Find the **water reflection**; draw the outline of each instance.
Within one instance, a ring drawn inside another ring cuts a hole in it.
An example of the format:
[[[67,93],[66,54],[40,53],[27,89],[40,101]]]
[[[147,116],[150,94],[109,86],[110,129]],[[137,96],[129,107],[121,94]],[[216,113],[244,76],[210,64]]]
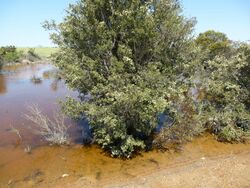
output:
[[[59,80],[54,80],[51,84],[51,86],[50,86],[52,90],[53,91],[57,91],[58,89],[58,84]]]
[[[11,124],[21,132],[25,143],[30,143],[33,145],[40,145],[41,141],[37,135],[35,135],[29,127],[32,127],[32,123],[25,120],[24,115],[26,113],[26,109],[27,105],[33,104],[37,104],[41,109],[45,115],[49,117],[53,116],[53,111],[59,108],[58,105],[58,101],[63,99],[69,95],[73,97],[77,97],[77,92],[72,91],[67,88],[62,80],[57,79],[50,75],[50,77],[46,77],[45,72],[55,72],[57,69],[53,65],[47,64],[37,64],[35,65],[23,65],[4,67],[2,74],[0,74],[0,136],[1,140],[0,147],[3,146],[12,145],[15,140],[15,135],[5,131]],[[78,123],[69,119],[68,124],[72,124],[71,135],[73,140],[77,140],[78,137],[81,137],[81,127],[78,127]]]
[[[2,95],[6,93],[7,91],[6,81],[4,75],[0,73],[0,95]]]
[[[35,75],[31,77],[31,82],[34,84],[41,84],[42,83],[42,79],[38,77],[36,77]]]

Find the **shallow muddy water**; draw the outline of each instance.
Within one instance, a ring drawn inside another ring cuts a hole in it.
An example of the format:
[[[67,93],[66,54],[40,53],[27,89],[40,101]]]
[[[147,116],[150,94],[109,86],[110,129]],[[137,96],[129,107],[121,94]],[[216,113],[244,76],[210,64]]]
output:
[[[88,147],[81,145],[81,131],[86,124],[67,120],[67,124],[71,124],[71,145],[58,147],[56,146],[50,146],[40,139],[41,138],[32,131],[32,124],[23,118],[28,104],[34,103],[38,104],[46,115],[51,116],[53,110],[57,109],[58,105],[57,101],[69,95],[77,98],[77,93],[67,89],[63,82],[45,76],[44,72],[55,69],[52,65],[41,64],[37,65],[30,65],[11,67],[5,68],[0,75],[0,178],[0,187],[64,187],[79,180],[86,181],[86,187],[96,185],[101,186],[129,180],[137,177],[156,172],[162,169],[173,168],[180,165],[187,164],[205,157],[215,157],[219,155],[230,154],[246,151],[250,151],[250,144],[236,144],[238,145],[226,144],[217,142],[211,135],[205,135],[183,146],[181,152],[174,152],[170,151],[165,153],[154,151],[143,153],[131,160],[112,159],[99,148],[95,146]],[[34,84],[30,79],[34,76],[42,78],[42,82],[38,84]],[[20,131],[21,138],[12,130],[10,124]],[[31,154],[24,151],[27,146],[31,146]]]
[[[32,128],[32,123],[26,120],[24,116],[27,112],[27,105],[37,104],[44,114],[52,118],[54,111],[58,110],[58,101],[64,99],[66,95],[76,97],[78,93],[68,90],[62,80],[57,80],[52,77],[50,78],[47,73],[55,70],[54,66],[47,64],[37,64],[35,65],[21,65],[4,67],[0,74],[0,139],[1,137],[0,147],[5,147],[11,145],[19,144],[18,135],[13,132],[13,128],[14,128],[20,131],[22,144],[30,145],[33,147],[42,144],[40,137],[34,134]],[[31,77],[42,79],[40,82],[32,82]],[[77,139],[77,132],[72,131],[72,139]],[[75,128],[77,127],[75,122],[68,120],[67,124],[72,124]],[[74,130],[74,128],[70,129]]]

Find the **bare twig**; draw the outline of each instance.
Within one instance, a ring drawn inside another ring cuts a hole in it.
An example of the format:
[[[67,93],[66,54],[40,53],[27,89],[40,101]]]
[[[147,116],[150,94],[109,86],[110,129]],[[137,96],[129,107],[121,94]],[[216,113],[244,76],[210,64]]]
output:
[[[15,128],[11,123],[10,125],[12,133],[13,132],[18,136],[21,141],[22,139],[22,138],[19,130]]]
[[[27,109],[29,113],[25,114],[25,118],[30,121],[33,122],[37,129],[36,128],[37,133],[43,137],[43,139],[51,143],[60,145],[65,144],[67,144],[69,141],[68,128],[70,127],[65,125],[65,118],[62,114],[56,113],[54,113],[54,115],[53,120],[49,119],[45,114],[44,116],[38,106],[34,104],[29,106],[28,105]]]
[[[24,152],[28,154],[31,154],[31,146],[30,145],[26,145],[24,149]]]

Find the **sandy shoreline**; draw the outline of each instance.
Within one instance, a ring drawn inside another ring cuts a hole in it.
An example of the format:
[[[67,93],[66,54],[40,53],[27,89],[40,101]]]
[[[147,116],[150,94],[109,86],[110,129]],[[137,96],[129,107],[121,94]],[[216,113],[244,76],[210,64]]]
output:
[[[242,188],[250,187],[250,144],[229,144],[218,142],[210,135],[204,135],[184,145],[181,151],[177,152],[159,152],[154,150],[149,152],[145,152],[130,160],[123,160],[111,158],[107,155],[98,147],[83,147],[79,145],[68,147],[63,147],[41,146],[33,149],[31,154],[26,154],[23,150],[22,146],[17,147],[9,146],[0,148],[0,187],[16,187],[20,188],[37,187],[79,188],[86,187],[105,187],[109,188],[120,187],[149,187],[154,187],[158,188],[165,187],[195,187]]]
[[[160,170],[157,172],[143,176],[136,177],[126,182],[120,182],[113,184],[109,184],[109,183],[101,185],[86,179],[80,179],[76,182],[64,187],[108,187],[115,187],[132,188],[130,187],[139,188],[146,188],[177,187],[183,188],[184,187],[194,187],[221,188],[223,187],[228,188],[243,187],[245,188],[250,187],[250,150],[241,153],[224,155],[220,156],[205,158],[201,158],[195,161],[191,161],[188,163],[175,166],[166,169]]]

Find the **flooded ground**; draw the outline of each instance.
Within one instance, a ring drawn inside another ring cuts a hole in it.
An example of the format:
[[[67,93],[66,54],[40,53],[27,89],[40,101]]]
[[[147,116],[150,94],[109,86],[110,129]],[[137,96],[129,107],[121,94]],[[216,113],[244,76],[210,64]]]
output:
[[[54,69],[53,65],[43,64],[37,65],[29,65],[14,67],[6,67],[0,76],[0,183],[0,187],[87,187],[91,187],[115,186],[122,182],[134,181],[136,178],[146,177],[151,174],[155,174],[165,169],[175,169],[180,166],[187,165],[197,161],[209,158],[215,158],[219,156],[236,155],[245,151],[247,157],[250,158],[250,144],[228,144],[216,142],[211,135],[205,135],[187,144],[178,152],[169,151],[164,153],[155,151],[144,153],[131,160],[121,160],[111,158],[96,146],[87,147],[81,145],[81,131],[84,124],[68,120],[67,123],[71,125],[71,145],[59,147],[55,146],[50,146],[40,139],[41,138],[32,131],[32,124],[23,118],[26,111],[26,106],[32,103],[37,103],[46,115],[51,116],[53,110],[58,108],[57,101],[68,95],[76,97],[77,93],[67,89],[63,82],[45,76],[46,71]],[[34,76],[38,77],[42,79],[42,83],[33,83],[30,79]],[[20,131],[21,138],[12,130],[10,125]],[[28,145],[31,147],[31,153],[24,152]]]
[[[17,140],[17,135],[13,131],[13,127],[20,131],[21,137],[22,145],[30,145],[34,147],[43,143],[38,136],[34,134],[32,128],[34,125],[23,117],[27,112],[27,106],[34,104],[37,104],[44,114],[52,118],[53,114],[58,108],[58,101],[63,99],[68,95],[76,97],[78,93],[68,90],[65,86],[64,82],[48,76],[48,73],[56,69],[52,65],[46,64],[38,64],[36,65],[22,65],[5,67],[0,74],[0,139],[1,137],[0,147],[4,147],[14,145],[18,146],[20,140]],[[72,139],[77,139],[77,131],[72,132]],[[67,124],[72,124],[72,126],[76,128],[76,123],[68,120]],[[32,78],[38,78],[39,82],[32,81]],[[74,130],[74,128],[70,129]]]

